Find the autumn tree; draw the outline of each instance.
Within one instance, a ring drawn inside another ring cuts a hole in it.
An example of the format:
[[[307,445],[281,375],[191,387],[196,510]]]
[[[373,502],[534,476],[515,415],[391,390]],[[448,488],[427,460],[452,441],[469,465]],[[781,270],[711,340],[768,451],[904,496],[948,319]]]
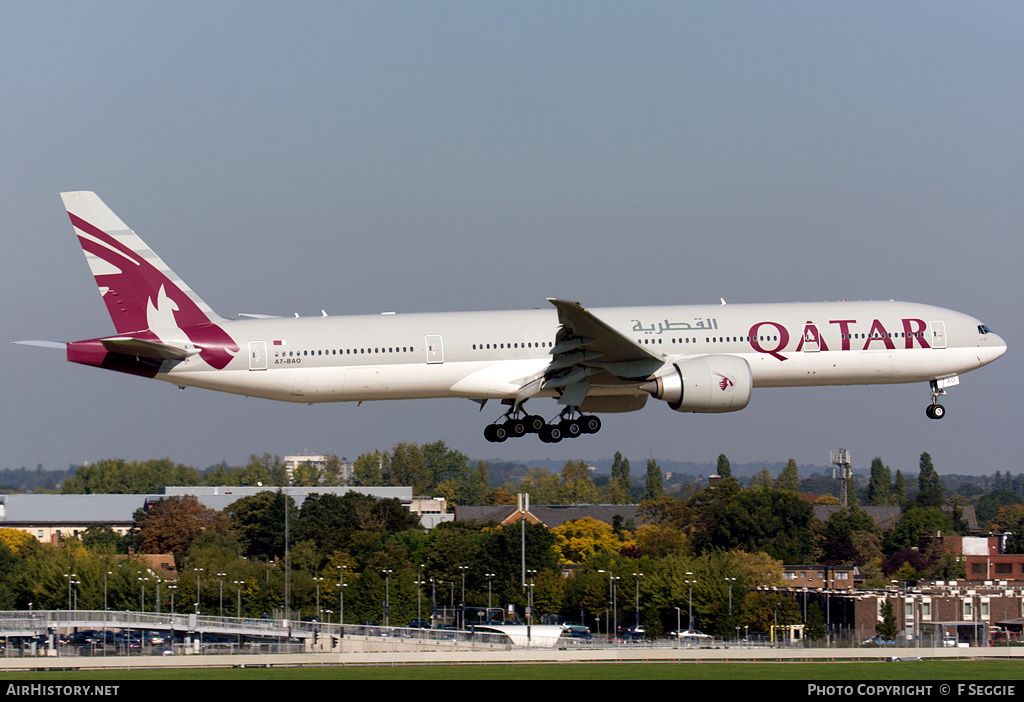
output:
[[[228,519],[222,512],[203,506],[194,495],[165,497],[147,508],[137,510],[135,516],[135,526],[137,543],[142,552],[155,554],[166,553],[174,553],[177,558],[184,554],[195,539],[206,530],[225,531],[229,524]]]
[[[600,553],[617,553],[625,547],[633,545],[632,535],[624,531],[622,540],[608,524],[589,517],[579,519],[568,521],[557,527],[552,528],[551,531],[555,538],[554,546],[560,563],[585,563]]]

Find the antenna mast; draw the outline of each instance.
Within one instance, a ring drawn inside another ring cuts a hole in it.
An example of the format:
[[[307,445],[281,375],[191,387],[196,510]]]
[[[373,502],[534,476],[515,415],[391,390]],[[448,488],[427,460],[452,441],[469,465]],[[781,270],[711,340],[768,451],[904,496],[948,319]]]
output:
[[[850,459],[849,452],[845,449],[839,449],[837,453],[830,453],[830,461],[833,466],[833,478],[839,481],[840,489],[840,500],[841,506],[845,508],[849,505],[848,491],[848,487],[852,477],[852,471],[850,467]]]

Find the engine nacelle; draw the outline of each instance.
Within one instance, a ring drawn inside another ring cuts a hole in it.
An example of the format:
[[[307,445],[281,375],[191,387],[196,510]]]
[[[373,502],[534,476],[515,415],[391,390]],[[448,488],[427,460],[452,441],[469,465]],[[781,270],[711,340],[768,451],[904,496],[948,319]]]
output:
[[[746,407],[749,402],[753,384],[750,366],[744,359],[736,356],[714,355],[698,357],[671,364],[651,381],[640,387],[657,399],[666,401],[672,409],[680,412],[713,413],[737,411]]]

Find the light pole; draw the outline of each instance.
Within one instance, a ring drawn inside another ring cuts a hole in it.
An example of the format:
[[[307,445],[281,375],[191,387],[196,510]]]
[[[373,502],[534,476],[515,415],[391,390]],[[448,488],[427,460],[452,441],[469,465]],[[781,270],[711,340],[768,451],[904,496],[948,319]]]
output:
[[[688,624],[688,631],[693,631],[692,598],[692,586],[696,581],[689,578],[683,582],[689,584],[689,601]],[[693,572],[687,572],[686,576],[692,576]]]
[[[486,573],[485,575],[488,579],[488,608],[487,619],[490,620],[490,611],[492,607],[492,587],[493,579],[496,575],[493,573]]]
[[[201,574],[204,569],[202,568],[192,568],[196,574],[196,600],[195,607],[197,616],[200,612],[200,582]]]
[[[224,578],[227,574],[222,572],[217,572],[216,574],[219,578],[220,583],[219,586],[219,600],[220,598],[219,607],[219,616],[224,617],[223,592]]]
[[[724,579],[728,582],[729,592],[729,613],[730,623],[732,620],[732,592],[733,582],[737,579],[734,577],[727,577]]]
[[[347,566],[343,565],[338,566],[339,572],[339,580],[338,584],[339,594],[339,624],[344,624],[344,603],[343,594],[345,585],[344,582],[344,571]]]
[[[241,617],[241,586],[245,584],[243,580],[236,580],[232,583],[236,585],[237,591],[237,596],[236,617],[240,619]]]
[[[72,585],[77,577],[77,575],[73,573],[65,574],[64,573],[64,577],[68,579],[68,612],[72,611]]]
[[[421,576],[424,564],[419,564],[417,570],[417,578],[416,582],[417,588],[417,626],[420,626],[422,622],[421,591],[423,582]]]
[[[461,616],[461,629],[465,630],[466,626],[465,609],[465,582],[467,566],[457,566],[461,572],[461,600],[460,604]]]
[[[104,611],[108,611],[108,576],[113,574],[112,571],[104,571]]]
[[[385,575],[386,581],[386,594],[384,606],[384,616],[385,626],[390,626],[389,622],[390,608],[390,584],[389,586],[390,574],[394,571],[390,569],[385,569],[381,572]]]
[[[680,634],[681,626],[681,609],[678,605],[673,608],[677,611],[677,623],[676,636],[677,640],[681,638]]]
[[[316,591],[316,619],[319,623],[322,618],[321,614],[320,601],[320,583],[325,579],[322,577],[314,577],[313,579],[315,583]]]
[[[609,579],[609,584],[608,605],[606,609],[606,634],[612,635],[611,626],[608,620],[608,614],[610,613],[612,602],[612,582],[614,577],[610,571],[602,570],[599,569],[597,572],[608,575]]]
[[[643,573],[632,573],[636,580],[635,605],[635,625],[638,629],[640,626],[640,622],[639,618],[640,614],[639,605],[639,577],[643,576]]]
[[[140,581],[140,597],[141,605],[140,612],[145,612],[144,600],[145,592],[145,583],[148,579],[148,578],[140,576],[136,578]]]
[[[178,588],[178,586],[173,584],[168,586],[168,590],[170,590],[171,602],[171,611],[172,617],[175,613],[175,605],[174,600],[175,596],[175,592]]]

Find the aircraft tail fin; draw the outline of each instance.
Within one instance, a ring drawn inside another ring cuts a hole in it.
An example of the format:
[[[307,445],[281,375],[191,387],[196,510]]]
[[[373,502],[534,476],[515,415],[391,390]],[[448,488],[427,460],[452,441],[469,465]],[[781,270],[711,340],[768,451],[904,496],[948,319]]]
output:
[[[184,329],[223,320],[200,298],[93,192],[81,191],[60,193],[63,201],[116,330],[120,335],[158,329]]]

